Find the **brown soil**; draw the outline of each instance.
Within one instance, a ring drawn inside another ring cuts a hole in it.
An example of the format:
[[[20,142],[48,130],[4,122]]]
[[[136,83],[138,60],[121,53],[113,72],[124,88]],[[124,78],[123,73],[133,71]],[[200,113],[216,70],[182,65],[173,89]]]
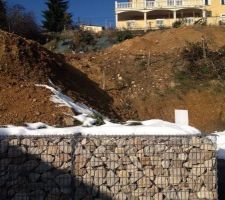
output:
[[[187,42],[195,42],[205,40],[211,49],[216,50],[225,45],[225,27],[187,27],[176,29],[163,30],[151,32],[141,37],[137,37],[114,46],[113,47],[97,53],[92,53],[84,55],[66,55],[67,61],[74,66],[86,74],[92,80],[101,86],[113,100],[112,106],[123,120],[131,119],[145,119],[158,118],[174,122],[174,108],[188,109],[190,114],[190,120],[192,125],[204,131],[208,132],[225,129],[225,100],[224,81],[219,81],[215,80],[209,81],[194,81],[187,79],[184,83],[178,80],[175,72],[183,70],[184,66],[187,62],[181,56],[181,50],[186,46]]]
[[[26,122],[34,122],[41,121],[53,125],[68,125],[66,111],[70,115],[72,111],[65,108],[60,108],[50,101],[50,92],[43,88],[36,87],[35,84],[49,84],[49,79],[63,90],[61,91],[70,96],[77,102],[81,102],[112,118],[123,120],[133,119],[140,120],[158,118],[174,122],[174,108],[188,109],[190,113],[190,120],[192,125],[206,132],[225,129],[225,96],[223,80],[199,81],[194,81],[184,76],[181,82],[175,75],[177,71],[182,71],[187,62],[181,56],[181,51],[185,46],[187,41],[192,42],[206,40],[210,47],[215,50],[225,45],[225,27],[187,27],[177,29],[163,30],[151,32],[143,36],[128,40],[104,51],[96,53],[60,56],[50,52],[34,42],[26,40],[15,35],[0,31],[0,124],[15,124],[20,125]]]
[[[66,122],[63,121],[64,117],[63,112],[70,112],[70,110],[62,107],[57,108],[53,102],[49,101],[49,97],[51,96],[51,92],[43,88],[37,87],[33,85],[35,84],[29,83],[21,83],[20,85],[15,81],[4,79],[1,78],[0,93],[0,97],[1,101],[0,106],[0,112],[1,124],[11,124],[20,125],[26,122],[38,122],[40,121],[49,124],[56,125],[60,125]],[[4,82],[6,84],[1,84]]]
[[[216,49],[219,47],[224,46],[225,40],[223,36],[225,33],[225,27],[220,27],[216,26],[206,27],[198,26],[192,27],[184,27],[176,29],[162,30],[151,32],[139,37],[133,38],[135,39],[128,40],[120,44],[114,46],[113,48],[109,49],[109,52],[115,52],[120,51],[133,53],[137,54],[141,52],[148,52],[160,54],[173,52],[185,46],[187,42],[194,42],[201,41],[201,39],[206,39],[211,48]]]
[[[35,84],[49,84],[49,79],[55,84],[61,88],[64,93],[70,95],[75,101],[83,103],[98,110],[99,112],[106,113],[112,116],[117,116],[110,105],[112,100],[106,93],[99,88],[97,84],[87,78],[85,74],[65,63],[62,57],[54,54],[43,48],[38,44],[34,42],[26,40],[13,34],[10,34],[6,32],[0,31],[0,117],[0,125],[11,124],[21,125],[25,122],[35,122],[40,121],[45,122],[51,125],[68,125],[67,120],[68,116],[63,113],[71,114],[72,111],[65,108],[56,107],[50,100],[51,93],[47,89],[36,87]]]

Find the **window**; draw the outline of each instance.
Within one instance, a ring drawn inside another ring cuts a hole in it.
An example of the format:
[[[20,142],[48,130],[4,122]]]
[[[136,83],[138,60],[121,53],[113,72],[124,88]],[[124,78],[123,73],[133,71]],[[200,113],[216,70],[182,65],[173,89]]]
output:
[[[225,0],[221,0],[221,4],[224,5],[225,5]]]
[[[224,22],[225,22],[225,13],[221,14],[221,21]]]
[[[127,25],[128,29],[131,28],[135,28],[135,21],[133,20],[129,20],[128,22],[127,20]]]
[[[185,23],[188,25],[190,25],[194,23],[194,18],[193,17],[189,17],[185,19]]]
[[[174,6],[174,0],[167,0],[167,6]]]
[[[163,27],[163,20],[161,19],[156,19],[156,25],[161,28]]]
[[[150,7],[154,7],[155,3],[155,1],[153,0],[147,0],[146,2],[146,6],[152,8]]]
[[[207,5],[211,5],[211,0],[204,0],[206,6]],[[221,0],[221,1],[222,1],[223,0]]]
[[[212,11],[206,11],[206,17],[212,17]]]
[[[178,6],[182,6],[182,0],[176,0],[176,5]]]

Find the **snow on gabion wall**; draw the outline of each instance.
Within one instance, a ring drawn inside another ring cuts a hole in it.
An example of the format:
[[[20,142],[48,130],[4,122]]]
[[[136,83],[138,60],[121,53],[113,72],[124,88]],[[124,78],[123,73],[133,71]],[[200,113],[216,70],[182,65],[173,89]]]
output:
[[[16,138],[0,138],[0,183],[1,199],[58,199],[62,200],[71,199],[82,200],[90,199],[143,200],[147,199],[162,200],[193,200],[197,199],[212,200],[217,199],[216,174],[216,162],[215,153],[216,147],[214,142],[204,137],[156,137],[152,136],[140,137],[82,137],[70,136],[72,137]]]

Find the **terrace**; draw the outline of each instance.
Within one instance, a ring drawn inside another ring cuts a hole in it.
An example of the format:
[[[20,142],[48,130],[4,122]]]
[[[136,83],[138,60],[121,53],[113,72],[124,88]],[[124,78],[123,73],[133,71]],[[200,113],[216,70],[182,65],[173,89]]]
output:
[[[204,4],[202,0],[163,0],[149,1],[145,1],[143,0],[143,2],[117,2],[116,0],[115,5],[116,11],[125,11],[140,10],[144,10],[163,9],[173,9],[190,8],[203,8],[204,6]]]
[[[116,27],[119,29],[137,29],[142,30],[153,29],[157,29],[161,27],[171,27],[174,22],[178,20],[181,20],[188,25],[192,25],[194,23],[198,20],[206,18],[206,12],[204,2],[201,0],[154,0],[156,1],[150,0],[144,0],[137,2],[132,1],[130,2],[115,2],[116,20]]]

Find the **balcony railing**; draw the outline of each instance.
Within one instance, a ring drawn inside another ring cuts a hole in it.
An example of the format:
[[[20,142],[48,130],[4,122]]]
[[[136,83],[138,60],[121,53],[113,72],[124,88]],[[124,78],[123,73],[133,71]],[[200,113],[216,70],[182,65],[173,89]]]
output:
[[[165,8],[182,7],[200,7],[204,5],[202,0],[157,0],[153,1],[144,1],[139,3],[133,2],[119,2],[121,3],[116,2],[116,9],[119,10],[126,10],[143,9],[148,9],[161,8]]]

